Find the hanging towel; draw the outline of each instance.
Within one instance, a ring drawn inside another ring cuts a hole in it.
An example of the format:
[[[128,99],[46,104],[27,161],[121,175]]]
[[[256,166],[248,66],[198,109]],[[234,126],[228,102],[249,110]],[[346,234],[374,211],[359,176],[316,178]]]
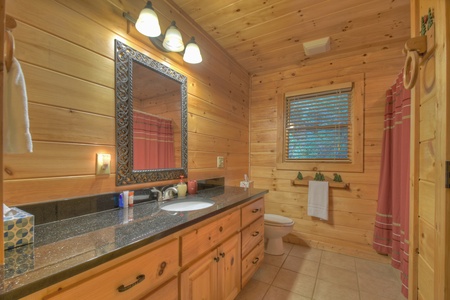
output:
[[[4,149],[4,153],[15,154],[25,153],[33,151],[32,139],[29,129],[28,102],[25,81],[20,65],[17,59],[13,58],[10,70],[4,73],[4,132],[3,143]]]
[[[329,204],[328,190],[329,186],[327,181],[309,181],[308,198],[308,209],[307,211],[309,216],[317,217],[324,220],[328,220],[328,202]]]

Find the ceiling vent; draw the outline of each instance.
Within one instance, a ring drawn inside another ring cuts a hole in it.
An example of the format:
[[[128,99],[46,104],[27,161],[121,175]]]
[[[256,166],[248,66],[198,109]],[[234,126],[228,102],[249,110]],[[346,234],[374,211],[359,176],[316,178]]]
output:
[[[303,43],[303,45],[306,56],[309,56],[318,54],[326,52],[330,50],[330,37],[327,37],[319,39]]]

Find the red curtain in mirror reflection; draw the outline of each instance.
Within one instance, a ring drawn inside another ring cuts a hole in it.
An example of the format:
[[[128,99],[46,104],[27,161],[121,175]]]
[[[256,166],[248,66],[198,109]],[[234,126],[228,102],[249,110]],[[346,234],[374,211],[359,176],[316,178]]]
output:
[[[133,111],[133,151],[134,163],[133,170],[139,170],[158,169],[175,168],[174,136],[172,122],[171,120],[163,118],[153,115],[137,111]]]

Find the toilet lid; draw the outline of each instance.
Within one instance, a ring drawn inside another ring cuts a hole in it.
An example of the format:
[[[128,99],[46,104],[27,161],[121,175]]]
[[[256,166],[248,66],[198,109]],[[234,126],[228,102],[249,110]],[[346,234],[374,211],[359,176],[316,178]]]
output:
[[[269,224],[281,226],[288,226],[293,224],[295,222],[289,218],[283,216],[271,214],[265,214],[264,217],[264,222],[267,224]]]

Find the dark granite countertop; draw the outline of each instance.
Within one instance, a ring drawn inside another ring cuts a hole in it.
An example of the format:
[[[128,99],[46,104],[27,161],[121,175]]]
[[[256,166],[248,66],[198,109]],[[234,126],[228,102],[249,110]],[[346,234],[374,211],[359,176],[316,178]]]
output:
[[[216,203],[210,207],[201,210],[181,212],[170,212],[159,209],[162,202],[148,202],[137,204],[133,207],[122,209],[113,209],[35,226],[35,236],[34,244],[27,245],[5,251],[5,265],[0,267],[2,271],[0,278],[2,283],[0,287],[0,299],[17,299],[44,288],[144,246],[194,224],[251,200],[259,198],[265,194],[267,190],[250,188],[226,187],[221,186],[201,191],[195,195],[187,195],[184,199],[203,198],[212,200]]]

